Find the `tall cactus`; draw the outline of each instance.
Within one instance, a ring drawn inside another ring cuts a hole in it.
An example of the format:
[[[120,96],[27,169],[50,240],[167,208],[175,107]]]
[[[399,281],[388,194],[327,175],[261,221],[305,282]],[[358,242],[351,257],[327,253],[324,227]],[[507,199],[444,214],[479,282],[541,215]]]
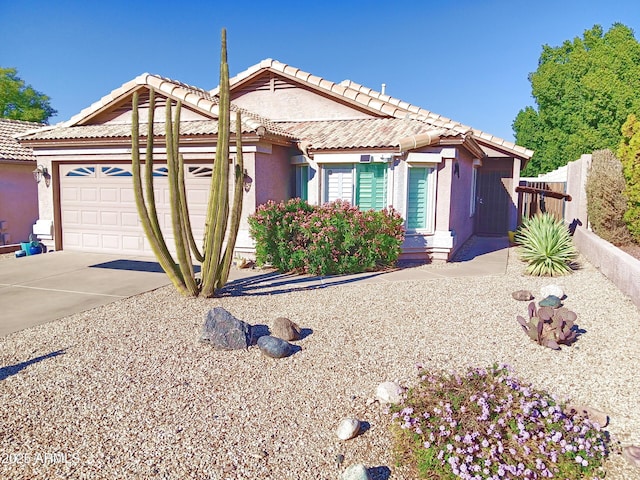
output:
[[[198,250],[191,228],[186,197],[183,156],[179,153],[181,101],[177,102],[172,120],[173,101],[167,97],[165,123],[165,139],[172,224],[177,262],[170,253],[160,228],[156,210],[153,183],[153,155],[155,92],[150,88],[149,115],[147,129],[144,188],[142,179],[140,163],[138,93],[134,92],[132,106],[132,167],[135,199],[142,226],[153,251],[162,267],[182,295],[212,297],[227,281],[240,222],[243,196],[243,183],[244,171],[241,134],[242,130],[240,111],[236,112],[236,140],[237,154],[234,169],[234,191],[230,220],[229,181],[230,98],[226,43],[226,30],[222,29],[218,126],[218,136],[206,220],[203,251]],[[196,279],[193,263],[194,258],[201,263],[201,281]],[[227,244],[223,251],[225,236]]]

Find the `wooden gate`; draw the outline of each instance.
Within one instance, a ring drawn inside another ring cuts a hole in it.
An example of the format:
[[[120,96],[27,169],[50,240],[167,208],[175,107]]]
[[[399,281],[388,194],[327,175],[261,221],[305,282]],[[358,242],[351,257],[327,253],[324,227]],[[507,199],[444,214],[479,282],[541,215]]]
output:
[[[560,220],[564,220],[564,213],[565,201],[571,201],[571,196],[566,194],[566,182],[522,182],[516,189],[519,195],[518,200],[518,208],[519,218],[529,218],[539,213],[548,213]]]

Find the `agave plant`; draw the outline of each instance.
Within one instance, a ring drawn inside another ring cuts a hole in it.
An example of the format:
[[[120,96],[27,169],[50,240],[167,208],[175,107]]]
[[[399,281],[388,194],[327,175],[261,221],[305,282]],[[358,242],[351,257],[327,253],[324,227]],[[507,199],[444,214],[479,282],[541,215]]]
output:
[[[545,213],[524,220],[515,237],[516,243],[520,244],[519,254],[522,260],[528,263],[526,270],[528,274],[538,276],[555,276],[567,274],[572,272],[571,265],[578,253],[573,243],[568,229],[563,221],[555,219],[552,215]]]
[[[560,344],[570,345],[576,340],[578,333],[578,329],[574,322],[577,318],[576,314],[565,307],[561,307],[556,309],[546,306],[536,309],[535,303],[531,302],[528,307],[529,321],[518,314],[517,320],[529,337],[539,344],[556,350],[560,349]]]

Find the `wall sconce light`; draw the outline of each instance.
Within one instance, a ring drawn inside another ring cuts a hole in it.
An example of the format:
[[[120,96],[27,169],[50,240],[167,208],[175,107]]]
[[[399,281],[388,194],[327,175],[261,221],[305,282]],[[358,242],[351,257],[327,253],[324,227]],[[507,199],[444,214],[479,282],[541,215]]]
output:
[[[51,177],[46,167],[42,165],[38,165],[36,169],[32,171],[32,173],[36,182],[36,183],[40,183],[43,178],[45,179],[45,183],[47,187],[50,185],[50,179]]]
[[[252,179],[248,174],[247,169],[244,169],[243,176],[244,192],[249,192],[250,191],[253,180]]]
[[[459,162],[456,161],[454,164],[454,175],[458,176],[456,177],[459,178],[460,176],[460,171]]]

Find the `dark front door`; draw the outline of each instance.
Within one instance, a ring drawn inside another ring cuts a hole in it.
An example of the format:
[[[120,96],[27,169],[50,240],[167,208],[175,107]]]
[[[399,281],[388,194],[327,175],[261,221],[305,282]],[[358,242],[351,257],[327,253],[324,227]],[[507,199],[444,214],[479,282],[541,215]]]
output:
[[[508,230],[511,199],[508,193],[507,187],[512,181],[510,171],[485,171],[479,170],[477,180],[476,229],[476,234],[493,235],[506,235]]]

